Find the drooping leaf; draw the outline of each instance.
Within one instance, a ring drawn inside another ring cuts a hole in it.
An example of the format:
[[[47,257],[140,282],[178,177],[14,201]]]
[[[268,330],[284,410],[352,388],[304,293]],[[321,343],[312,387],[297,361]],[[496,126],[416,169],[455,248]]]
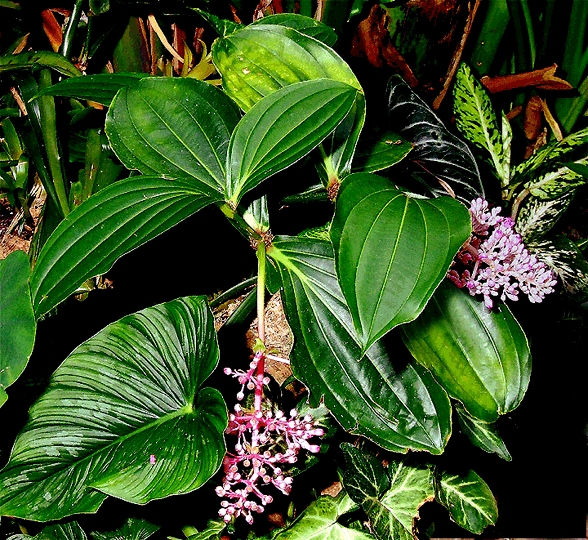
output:
[[[541,240],[554,226],[559,220],[562,215],[567,209],[575,196],[576,190],[572,189],[555,199],[545,200],[530,195],[526,197],[517,214],[515,227],[525,244]]]
[[[108,495],[139,504],[176,494],[193,491],[209,479],[219,467],[225,452],[223,433],[227,423],[226,407],[219,391],[202,386],[218,362],[218,348],[213,319],[204,297],[186,297],[140,311],[109,325],[76,349],[53,374],[48,388],[31,408],[28,422],[16,439],[8,464],[0,473],[0,514],[41,521],[54,520],[78,513],[95,512]]]
[[[468,141],[487,152],[486,156],[500,182],[502,187],[508,186],[510,177],[510,162],[512,133],[507,119],[502,115],[500,121],[496,114],[487,91],[476,78],[467,64],[461,63],[457,71],[453,88],[453,96],[454,100],[453,109],[455,117],[456,126]]]
[[[355,102],[358,91],[347,84],[328,79],[319,79],[292,84],[275,92],[258,103],[241,119],[231,137],[227,159],[227,183],[225,193],[226,199],[237,203],[242,195],[273,174],[287,167],[308,153],[332,132],[345,117]]]
[[[354,510],[357,506],[343,490],[335,497],[325,495],[312,502],[296,520],[287,528],[274,537],[274,540],[374,540],[371,535],[362,531],[346,527],[338,521],[340,517]]]
[[[451,517],[456,523],[474,534],[481,534],[487,526],[495,524],[498,517],[498,510],[496,500],[487,485],[474,471],[470,471],[465,475],[454,475],[443,472],[437,493],[437,497],[440,503],[447,508]]]
[[[501,458],[511,462],[512,458],[505,444],[499,434],[494,424],[483,422],[469,415],[465,410],[461,404],[457,403],[456,408],[460,425],[462,430],[466,435],[472,444],[486,452],[498,454]]]
[[[106,106],[110,106],[113,99],[117,92],[122,88],[135,85],[138,81],[150,75],[144,73],[106,73],[92,74],[81,77],[73,77],[59,82],[39,92],[38,96],[44,95],[61,96],[93,101],[102,104]]]
[[[96,540],[146,540],[159,530],[161,526],[153,524],[141,519],[130,517],[120,528],[114,531],[106,532],[93,532],[92,537]]]
[[[373,456],[367,455],[350,445],[342,445],[347,463],[347,469],[344,478],[344,485],[353,499],[359,503],[368,516],[374,534],[380,540],[413,540],[415,523],[419,516],[419,508],[425,503],[435,498],[434,473],[429,467],[412,465],[402,460],[391,460],[386,470]],[[383,490],[384,482],[380,479],[383,475],[386,479],[388,486]]]
[[[18,54],[9,54],[0,56],[0,73],[18,70],[27,70],[44,67],[51,68],[63,75],[76,77],[82,74],[78,68],[62,55],[51,51],[32,51],[28,52],[22,52]]]
[[[352,165],[352,172],[374,172],[385,169],[399,162],[409,153],[412,148],[412,144],[393,132],[389,131],[374,137],[360,139],[357,148]]]
[[[436,115],[426,104],[404,81],[400,76],[393,76],[387,88],[390,128],[414,145],[408,158],[432,175],[428,184],[433,194],[446,195],[449,191],[442,186],[447,185],[457,198],[465,202],[485,195],[476,162],[470,150],[465,143],[450,132]]]
[[[361,349],[354,332],[352,319],[337,281],[333,250],[329,242],[308,238],[277,237],[268,253],[278,265],[284,289],[282,297],[287,318],[294,334],[294,346],[291,356],[291,363],[295,376],[309,388],[311,406],[316,407],[323,398],[324,403],[344,429],[367,437],[386,449],[404,453],[409,449],[425,450],[438,455],[443,451],[451,432],[450,406],[447,396],[425,369],[410,363],[400,368],[394,368],[393,359],[398,359],[398,350],[388,353],[383,342],[375,343],[361,360]]]
[[[500,416],[516,408],[525,394],[530,379],[531,361],[529,346],[524,332],[506,305],[501,305],[494,311],[488,309],[483,303],[458,288],[448,280],[444,280],[418,319],[402,327],[404,341],[414,358],[431,371],[436,379],[451,396],[461,401],[469,414],[482,421],[493,422]]]
[[[266,25],[278,25],[293,29],[299,32],[317,40],[331,47],[335,44],[338,38],[336,33],[333,28],[313,18],[295,13],[281,13],[270,15],[256,20],[249,26]]]
[[[0,407],[8,399],[5,389],[17,380],[25,368],[32,353],[35,340],[36,325],[29,286],[29,280],[31,272],[27,254],[23,251],[14,251],[3,260],[0,260]]]
[[[191,182],[180,180],[173,181],[145,176],[136,176],[115,183],[91,197],[72,212],[59,225],[45,244],[39,255],[30,280],[31,292],[35,314],[37,319],[64,300],[89,278],[106,273],[118,258],[170,228],[215,200],[197,191]]]
[[[222,91],[207,83],[189,78],[149,77],[141,80],[134,85],[121,88],[113,101],[106,118],[106,132],[115,153],[127,168],[136,169],[144,174],[189,180],[204,193],[222,192],[225,184],[225,168],[229,138],[240,117],[238,110]]]
[[[331,237],[335,250],[338,278],[353,318],[354,325],[363,353],[378,339],[396,326],[415,319],[423,309],[433,292],[445,275],[459,247],[469,238],[471,230],[471,218],[465,206],[449,196],[428,200],[411,197],[394,188],[389,180],[372,174],[356,173],[346,178],[341,187],[331,228]]]

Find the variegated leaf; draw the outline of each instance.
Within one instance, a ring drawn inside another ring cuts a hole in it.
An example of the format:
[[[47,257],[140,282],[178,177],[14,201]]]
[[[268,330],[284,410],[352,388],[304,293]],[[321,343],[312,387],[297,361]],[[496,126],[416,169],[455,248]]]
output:
[[[528,196],[519,210],[516,220],[516,230],[521,236],[525,243],[539,240],[545,236],[552,228],[569,206],[574,197],[576,190],[572,189],[558,197],[550,200],[545,200],[532,196]]]
[[[488,152],[487,157],[503,187],[509,185],[510,173],[510,145],[512,134],[509,123],[504,114],[498,119],[488,94],[484,87],[475,77],[467,64],[461,63],[458,69],[453,89],[455,122],[456,126],[469,142]]]
[[[570,169],[567,165],[558,163],[551,167],[547,167],[539,169],[532,179],[525,184],[525,188],[533,195],[543,200],[551,200],[561,196],[573,189],[588,182],[588,178]],[[578,165],[584,165],[588,164],[588,158],[583,158],[573,162]]]

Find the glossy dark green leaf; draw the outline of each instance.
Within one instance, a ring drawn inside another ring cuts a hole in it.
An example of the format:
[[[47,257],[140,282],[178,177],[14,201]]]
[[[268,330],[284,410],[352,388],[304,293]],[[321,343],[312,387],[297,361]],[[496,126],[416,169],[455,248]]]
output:
[[[393,132],[389,131],[374,137],[362,138],[359,140],[355,155],[353,159],[352,172],[374,172],[388,168],[402,160],[409,153],[412,148],[412,144]]]
[[[456,523],[474,534],[481,534],[487,526],[495,524],[498,517],[498,510],[496,500],[487,485],[474,471],[470,471],[465,475],[455,475],[443,472],[437,493],[437,497],[440,503],[447,508],[451,517]]]
[[[128,73],[108,73],[92,74],[81,77],[74,77],[61,81],[54,85],[43,90],[37,95],[46,95],[61,96],[93,101],[109,107],[118,90],[134,85],[143,78],[148,77],[148,74],[142,73]]]
[[[453,108],[456,126],[468,141],[486,152],[485,156],[495,172],[502,187],[508,186],[510,178],[510,165],[512,133],[509,122],[503,114],[499,120],[496,114],[487,91],[476,78],[467,64],[461,63],[457,71],[453,88]]]
[[[222,91],[207,83],[189,78],[154,77],[141,80],[135,85],[122,88],[113,101],[106,118],[106,132],[115,153],[127,168],[136,169],[144,174],[187,179],[204,193],[223,192],[225,181],[225,168],[229,138],[240,117],[238,110]]]
[[[456,409],[461,429],[466,435],[472,444],[486,452],[498,454],[501,458],[511,462],[512,458],[505,444],[499,434],[494,424],[483,422],[469,415],[460,403],[456,403]]]
[[[313,18],[295,13],[280,13],[260,18],[253,22],[251,26],[261,25],[278,25],[291,28],[301,33],[318,40],[324,44],[332,47],[336,42],[338,38],[336,33],[333,28]]]
[[[146,540],[161,528],[160,526],[148,522],[144,520],[130,517],[120,528],[114,531],[106,532],[92,532],[92,536],[94,540]]]
[[[340,289],[335,272],[334,254],[330,242],[307,238],[277,237],[268,253],[277,263],[284,287],[282,299],[287,318],[294,335],[294,345],[291,356],[291,363],[295,376],[309,388],[311,406],[316,407],[322,401],[346,431],[363,435],[385,448],[403,453],[410,449],[425,450],[438,455],[443,451],[451,432],[451,413],[448,397],[425,369],[410,363],[399,368],[394,368],[394,359],[398,359],[398,350],[388,353],[383,342],[376,343],[361,359],[361,349],[354,332],[352,319]]]
[[[423,309],[436,287],[444,277],[458,249],[470,237],[471,219],[466,207],[449,196],[430,200],[411,197],[394,188],[389,180],[372,174],[356,173],[346,178],[339,191],[336,209],[331,228],[331,237],[335,250],[338,278],[353,318],[355,328],[363,353],[377,340],[393,328],[416,318]]]
[[[371,535],[362,531],[346,527],[339,522],[340,517],[354,510],[358,507],[343,490],[335,497],[325,495],[312,502],[296,520],[287,528],[274,537],[274,540],[374,540]]]
[[[475,159],[466,144],[450,132],[436,115],[420,97],[416,95],[400,76],[393,76],[388,86],[389,127],[414,145],[408,158],[430,174],[428,184],[433,194],[446,195],[449,191],[442,186],[446,185],[461,201],[468,202],[475,198],[484,196],[484,191]]]
[[[359,503],[368,516],[372,530],[379,540],[413,540],[416,521],[419,517],[419,508],[425,503],[434,499],[435,493],[433,472],[429,467],[412,465],[402,460],[391,460],[386,468],[372,456],[361,451],[350,445],[342,445],[347,465],[343,484],[355,502]],[[381,478],[386,478],[385,483]]]
[[[341,122],[354,104],[358,91],[347,84],[328,79],[319,79],[293,84],[279,90],[257,103],[239,122],[231,137],[227,159],[227,181],[225,195],[226,199],[236,204],[242,195],[275,173],[287,167],[307,154],[329,135]]]
[[[58,523],[44,527],[42,531],[34,537],[27,537],[36,540],[87,540],[87,535],[77,521],[70,521],[72,522]]]
[[[5,391],[20,376],[27,364],[32,353],[35,340],[36,324],[29,287],[29,280],[31,272],[27,254],[23,251],[13,251],[4,260],[0,260],[0,407],[8,397]]]
[[[435,293],[418,319],[402,327],[404,341],[415,359],[430,370],[438,381],[450,395],[460,401],[471,416],[490,423],[517,407],[525,394],[529,381],[531,369],[531,359],[529,347],[525,334],[506,305],[499,305],[496,310],[489,310],[483,303],[458,288],[448,280],[444,280]]]
[[[187,540],[221,540],[221,535],[227,526],[227,523],[224,521],[219,519],[217,520],[211,520],[207,523],[207,527],[202,531],[194,534],[190,534],[187,538]],[[184,529],[185,534],[189,533]]]
[[[137,504],[197,489],[217,471],[225,454],[223,433],[227,423],[226,407],[220,392],[202,386],[218,363],[218,348],[213,318],[205,297],[185,297],[140,311],[109,325],[76,349],[53,374],[47,389],[31,408],[28,422],[16,439],[8,464],[0,473],[0,514],[42,521],[60,519],[69,515],[95,512],[109,495]]]
[[[23,52],[15,55],[11,54],[0,56],[0,73],[18,70],[29,70],[33,68],[43,68],[41,67],[51,68],[63,75],[76,77],[81,75],[81,71],[62,55],[51,51],[33,51],[29,52]]]
[[[195,189],[192,182],[141,176],[136,176],[115,183],[89,198],[64,219],[43,246],[31,277],[31,291],[35,313],[38,318],[64,300],[89,278],[102,274],[109,270],[118,258],[170,228],[215,200]]]

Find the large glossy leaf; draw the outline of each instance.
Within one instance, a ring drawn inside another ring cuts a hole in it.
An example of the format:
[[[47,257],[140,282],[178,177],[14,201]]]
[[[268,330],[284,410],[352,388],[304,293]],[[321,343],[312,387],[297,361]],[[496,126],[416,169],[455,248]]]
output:
[[[196,190],[191,182],[142,176],[136,176],[115,183],[89,198],[62,221],[45,244],[39,256],[31,278],[31,291],[35,313],[38,318],[64,300],[89,278],[102,274],[109,270],[118,258],[170,228],[214,200]]]
[[[473,155],[465,143],[450,132],[420,97],[416,95],[400,76],[393,76],[388,86],[389,127],[415,146],[408,157],[430,174],[428,184],[433,193],[442,195],[448,192],[444,185],[454,192],[457,198],[465,202],[484,195],[478,168]]]
[[[293,84],[279,90],[257,103],[241,120],[232,135],[227,158],[227,183],[225,197],[236,204],[243,194],[273,174],[287,167],[310,152],[340,124],[355,103],[358,91],[348,84],[328,79],[319,79]]]
[[[290,28],[315,39],[329,46],[333,46],[338,38],[336,33],[333,28],[313,18],[294,13],[281,13],[263,17],[253,22],[252,26],[265,25],[278,25]]]
[[[500,181],[502,187],[508,186],[510,178],[510,164],[512,132],[508,121],[503,114],[500,121],[495,112],[487,91],[476,78],[467,64],[461,63],[457,71],[453,88],[454,101],[453,106],[456,126],[467,140],[486,152],[485,157],[492,167]]]
[[[498,510],[496,500],[487,485],[474,471],[470,471],[465,475],[454,475],[443,472],[437,493],[437,497],[440,503],[446,507],[454,521],[462,527],[475,534],[481,534],[486,527],[495,523],[498,517]]]
[[[353,160],[352,172],[374,172],[388,168],[402,160],[412,150],[412,144],[407,141],[392,131],[388,131],[369,138],[361,138],[358,142],[356,153]]]
[[[203,192],[223,192],[225,181],[225,168],[229,138],[240,117],[239,112],[232,101],[218,89],[207,83],[189,78],[144,78],[134,85],[121,88],[113,101],[106,119],[106,132],[114,151],[127,168],[136,169],[145,174],[188,179]]]
[[[15,251],[0,261],[0,407],[8,398],[5,389],[9,386],[20,376],[27,364],[33,349],[35,339],[36,325],[29,287],[30,267],[27,254],[23,251]]]
[[[423,367],[410,364],[394,367],[393,359],[398,360],[398,350],[388,353],[383,342],[376,343],[361,360],[361,349],[354,332],[352,319],[337,281],[332,247],[329,242],[308,238],[277,237],[268,253],[278,264],[284,288],[283,295],[284,308],[295,338],[291,358],[293,373],[309,387],[311,406],[316,407],[322,400],[341,425],[348,431],[366,436],[381,446],[393,451],[405,452],[409,449],[424,450],[437,454],[442,452],[451,432],[451,412],[447,396]]]
[[[372,174],[356,173],[346,178],[340,189],[331,229],[331,237],[335,250],[338,277],[349,308],[363,353],[378,339],[396,326],[415,319],[423,309],[439,282],[443,279],[459,247],[469,238],[471,230],[471,218],[465,206],[448,196],[430,200],[411,197],[394,188],[389,180]]]
[[[474,417],[487,422],[495,421],[499,416],[516,408],[525,394],[530,379],[531,361],[529,347],[525,334],[506,305],[501,305],[494,311],[489,310],[484,304],[458,288],[448,280],[444,280],[431,299],[426,308],[418,319],[402,327],[404,340],[415,359],[430,370],[449,395],[461,401],[468,413]]]
[[[371,535],[362,531],[346,527],[338,521],[340,517],[356,509],[357,506],[344,491],[341,491],[335,498],[325,494],[309,505],[303,513],[287,528],[274,537],[274,540],[374,540]]]
[[[218,362],[218,349],[213,319],[204,297],[186,297],[140,311],[111,324],[76,349],[53,374],[48,388],[31,408],[28,422],[16,439],[8,464],[0,473],[0,514],[42,521],[59,519],[72,514],[95,512],[109,494],[140,505],[148,501],[194,490],[210,478],[220,466],[225,452],[223,433],[227,423],[226,407],[219,391],[202,386]]]
[[[391,460],[386,470],[378,460],[346,443],[342,447],[347,465],[344,478],[345,487],[354,501],[361,505],[369,518],[372,530],[379,540],[413,540],[416,521],[419,517],[419,508],[425,503],[434,499],[435,493],[433,471],[428,467],[411,465],[401,460]]]

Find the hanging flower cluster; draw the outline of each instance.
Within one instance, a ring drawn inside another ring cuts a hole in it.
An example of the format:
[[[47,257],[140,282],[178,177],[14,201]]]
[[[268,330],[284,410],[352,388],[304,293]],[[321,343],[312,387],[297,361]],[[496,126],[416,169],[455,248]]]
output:
[[[238,404],[234,408],[234,413],[229,415],[229,425],[226,432],[237,436],[234,453],[227,453],[223,461],[225,475],[222,484],[216,488],[216,494],[223,498],[219,515],[227,522],[242,515],[249,524],[253,523],[253,512],[262,513],[267,504],[272,503],[273,497],[261,491],[264,486],[272,485],[284,494],[289,494],[293,478],[284,469],[296,462],[301,448],[316,454],[320,449],[319,445],[309,443],[309,439],[322,436],[324,432],[310,415],[299,416],[294,408],[288,417],[281,411],[274,412],[269,408],[263,407],[262,396],[263,384],[268,384],[269,380],[258,368],[263,362],[263,353],[257,353],[250,365],[248,371],[225,369],[225,374],[235,377],[242,386],[236,398],[241,402],[245,396],[245,388],[255,391],[255,405],[250,411]]]
[[[488,201],[479,197],[472,202],[469,210],[472,220],[472,236],[460,249],[447,276],[460,288],[466,287],[472,295],[483,295],[485,304],[490,309],[493,305],[493,298],[498,296],[503,302],[506,298],[517,301],[519,292],[526,294],[531,302],[541,302],[547,294],[553,292],[556,281],[555,276],[549,268],[526,249],[519,234],[515,233],[513,220],[499,215],[501,208],[488,209]]]

